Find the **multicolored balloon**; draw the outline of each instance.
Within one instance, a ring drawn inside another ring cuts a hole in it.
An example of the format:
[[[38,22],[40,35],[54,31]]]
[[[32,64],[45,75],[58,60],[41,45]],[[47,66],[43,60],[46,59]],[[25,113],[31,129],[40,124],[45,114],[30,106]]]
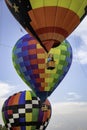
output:
[[[36,94],[42,101],[46,100],[46,99],[56,88],[63,79],[68,71],[70,67],[72,60],[72,49],[70,45],[67,41],[65,41],[59,46],[53,49],[51,49],[49,53],[46,53],[46,52],[38,42],[31,36],[27,34],[28,35],[26,35],[19,39],[13,49],[13,55],[12,57],[14,66],[16,70],[19,75],[23,80]],[[53,58],[55,60],[50,63],[49,61],[48,63],[48,59],[49,55],[53,55]]]
[[[9,130],[45,130],[45,129],[47,126],[51,117],[51,105],[49,101],[47,100],[43,103],[41,103],[40,99],[37,97],[36,96],[32,91],[23,91],[18,93],[17,93],[11,96],[5,101],[3,105],[2,112],[3,120],[5,124],[8,129]]]
[[[16,0],[5,0],[6,3],[9,9],[14,16],[25,29],[25,30],[33,35],[40,43],[45,49],[47,51],[49,51],[52,47],[56,47],[57,46],[71,34],[74,30],[80,23],[83,20],[87,13],[87,0]]]

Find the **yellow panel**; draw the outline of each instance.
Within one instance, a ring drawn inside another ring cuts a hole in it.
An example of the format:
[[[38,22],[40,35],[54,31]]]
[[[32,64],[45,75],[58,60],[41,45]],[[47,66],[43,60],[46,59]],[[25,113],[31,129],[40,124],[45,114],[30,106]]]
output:
[[[38,68],[40,69],[44,69],[45,68],[45,64],[38,64]]]
[[[40,54],[37,54],[37,58],[40,59],[44,59],[46,57],[44,53]]]
[[[26,113],[26,122],[32,121],[32,113]]]
[[[58,59],[55,61],[55,65],[58,65],[59,64],[59,60]]]
[[[30,0],[31,5],[33,9],[42,7],[47,6],[58,6],[62,7],[67,8],[73,11],[81,17],[84,13],[84,9],[87,4],[87,0]]]
[[[60,55],[61,52],[59,48],[56,52],[55,50],[55,54],[56,54]]]
[[[45,78],[45,76],[46,78],[45,73],[41,74],[40,73],[40,78]]]
[[[45,0],[30,0],[31,5],[33,9],[41,7],[43,7],[43,1]]]
[[[55,74],[56,73],[56,69],[51,70],[45,69],[45,73],[52,74],[50,73]]]
[[[31,126],[26,126],[26,130],[31,130]]]
[[[30,2],[32,6],[33,9],[38,8],[45,6],[57,6],[57,4],[58,0],[30,0]]]
[[[87,0],[84,0],[83,4],[82,4],[80,9],[79,10],[77,14],[81,17],[84,13],[84,8],[87,4]]]
[[[27,100],[31,100],[32,98],[31,97],[31,93],[28,91],[26,91],[26,95],[25,99]]]
[[[50,53],[54,53],[55,49],[51,48]]]
[[[45,91],[49,91],[51,89],[49,87],[45,87]]]
[[[67,7],[68,9],[71,3],[71,0],[58,0],[58,6],[63,7]]]
[[[57,6],[57,4],[58,0],[44,0],[45,6]]]
[[[49,82],[49,83],[53,82],[53,78],[47,78],[46,77],[45,82]]]
[[[68,8],[76,13],[77,15],[82,16],[84,13],[84,9],[87,4],[87,0],[65,0],[67,1],[63,0],[59,0],[58,5],[61,7]],[[80,9],[80,13],[79,11]]]
[[[41,49],[42,48],[40,44],[37,44],[37,49]]]
[[[49,86],[48,85],[48,83],[44,83],[46,82],[42,83],[41,82],[41,87]]]
[[[71,4],[70,9],[77,13],[78,11],[81,7],[84,1],[85,0],[72,0]]]
[[[40,74],[41,79],[42,78],[45,78],[50,77],[50,74],[46,73],[44,73]]]

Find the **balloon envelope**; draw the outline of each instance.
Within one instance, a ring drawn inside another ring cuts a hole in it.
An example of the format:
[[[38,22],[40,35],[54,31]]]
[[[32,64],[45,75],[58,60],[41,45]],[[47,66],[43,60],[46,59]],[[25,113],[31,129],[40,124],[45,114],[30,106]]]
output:
[[[42,101],[46,99],[52,93],[62,80],[65,76],[69,69],[72,61],[72,50],[70,44],[66,41],[65,41],[59,46],[55,48],[50,50],[49,53],[46,53],[46,52],[38,42],[31,36],[27,34],[28,35],[23,36],[22,38],[18,40],[13,49],[13,55],[12,57],[14,66],[16,70],[19,75],[23,80],[36,94]],[[54,61],[55,67],[50,69],[47,68],[47,66],[49,62],[47,62],[48,58],[48,56],[51,54],[53,54]]]
[[[57,46],[75,29],[85,16],[87,12],[87,0],[23,0],[14,0],[5,0],[8,7],[12,13],[15,17],[26,30],[27,31],[30,33],[32,33],[33,36],[37,38],[37,39],[45,49],[47,51],[48,51],[53,47]]]
[[[51,106],[49,101],[47,100],[42,104],[39,98],[37,97],[36,96],[33,92],[29,91],[23,91],[18,93],[17,93],[11,96],[4,102],[2,110],[3,120],[6,126],[9,130],[37,130],[35,129],[40,130],[44,130],[47,126],[49,122],[49,120],[51,116]]]

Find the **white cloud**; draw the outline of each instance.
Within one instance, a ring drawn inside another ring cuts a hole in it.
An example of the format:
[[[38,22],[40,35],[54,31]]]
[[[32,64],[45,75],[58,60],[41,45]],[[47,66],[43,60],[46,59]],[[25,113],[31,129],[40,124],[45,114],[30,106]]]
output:
[[[87,63],[87,45],[86,48],[84,44],[83,46],[78,49],[77,50],[74,55],[74,57],[78,63],[79,60],[80,64],[86,65]]]
[[[73,33],[74,34],[76,34],[78,36],[82,37],[82,38],[86,45],[87,43],[87,34],[86,36],[87,32],[87,15],[85,18],[75,30]]]
[[[71,37],[74,43],[71,44],[73,45],[74,44],[75,45],[73,49],[73,54],[74,58],[73,56],[75,62],[79,62],[81,64],[86,65],[87,63],[87,16],[82,22],[76,29],[72,34]]]
[[[4,102],[7,98],[15,93],[19,92],[20,91],[27,90],[27,88],[24,87],[23,89],[23,87],[19,85],[20,86],[16,85],[18,86],[12,85],[9,83],[5,83],[0,81],[0,91],[1,89],[0,94],[0,124],[3,124],[1,110],[2,110],[2,106]],[[29,90],[30,89],[28,89],[28,90]]]
[[[80,99],[82,97],[80,95],[75,92],[71,92],[67,93],[67,98],[66,96],[67,101],[75,101]]]
[[[52,116],[48,126],[47,130],[59,130],[57,129],[62,130],[86,130],[87,128],[87,122],[86,124],[87,118],[87,103],[85,102],[67,102],[63,103],[56,103],[52,104]]]
[[[87,128],[87,122],[86,124],[87,118],[87,103],[85,102],[67,102],[63,103],[57,102],[59,103],[53,103],[52,101],[52,114],[51,119],[47,128],[47,130],[74,130],[74,129],[77,130],[86,130]],[[0,86],[2,90],[1,92],[0,90],[0,110],[2,109],[2,105],[5,100],[11,95],[14,93],[15,93],[14,90],[16,86],[8,85],[10,84],[0,82]],[[70,96],[77,95],[79,95],[73,92],[69,92],[68,95]],[[3,124],[1,112],[0,114],[0,125],[1,123]]]
[[[11,94],[12,93],[14,93],[15,86],[12,86],[7,83],[0,82],[0,91],[1,89],[0,94],[0,124],[3,124],[2,117],[1,119],[2,115],[1,113],[2,107],[2,106],[4,102]]]

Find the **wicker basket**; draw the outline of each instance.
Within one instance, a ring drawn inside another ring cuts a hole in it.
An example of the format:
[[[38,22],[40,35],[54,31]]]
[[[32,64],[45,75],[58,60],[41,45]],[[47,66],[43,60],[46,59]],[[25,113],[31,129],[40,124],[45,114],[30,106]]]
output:
[[[46,65],[48,70],[49,68],[51,70],[55,68],[55,61],[49,61],[49,63],[48,61]]]

